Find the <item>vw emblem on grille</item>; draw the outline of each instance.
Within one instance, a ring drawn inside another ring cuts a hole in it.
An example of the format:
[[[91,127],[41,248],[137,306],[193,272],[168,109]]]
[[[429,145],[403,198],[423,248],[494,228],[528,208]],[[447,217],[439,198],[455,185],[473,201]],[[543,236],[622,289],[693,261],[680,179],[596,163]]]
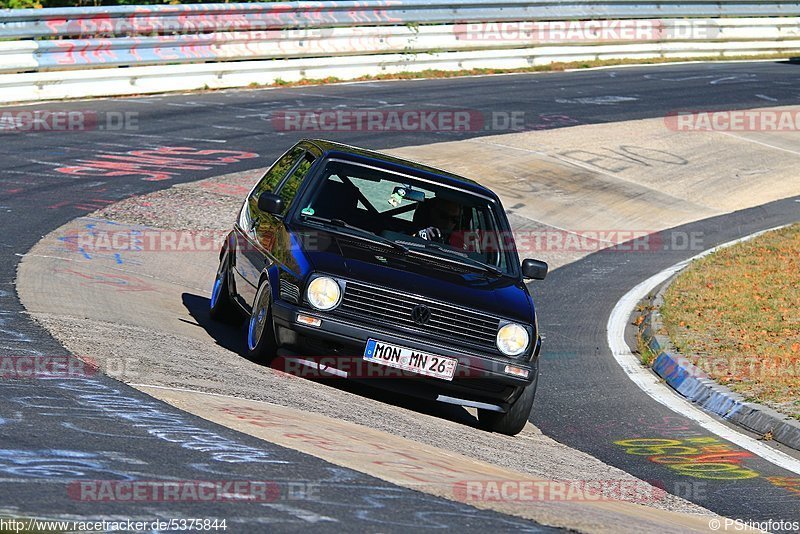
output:
[[[423,305],[417,305],[412,309],[411,314],[412,320],[419,325],[424,325],[430,320],[431,316],[431,312],[429,308]]]

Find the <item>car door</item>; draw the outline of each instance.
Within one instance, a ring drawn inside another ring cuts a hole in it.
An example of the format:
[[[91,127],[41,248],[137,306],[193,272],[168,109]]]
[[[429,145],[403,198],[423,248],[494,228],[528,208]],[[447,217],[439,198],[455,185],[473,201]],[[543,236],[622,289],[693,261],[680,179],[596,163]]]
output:
[[[256,237],[258,226],[263,224],[267,214],[260,211],[257,205],[258,198],[262,192],[276,191],[283,181],[305,154],[305,149],[298,145],[290,149],[275,162],[263,176],[243,204],[234,232],[235,238],[235,252],[233,260],[233,272],[236,291],[242,305],[249,310],[254,299],[260,274],[265,264],[266,252]]]
[[[287,165],[288,170],[281,170],[276,173],[282,175],[275,186],[272,182],[276,176],[265,176],[264,184],[260,183],[248,199],[249,231],[244,233],[248,246],[242,249],[236,260],[240,265],[240,273],[245,279],[247,293],[240,292],[240,296],[246,300],[247,308],[253,302],[261,273],[264,268],[280,263],[296,271],[296,266],[292,264],[290,237],[285,227],[283,220],[316,158],[302,146],[289,152],[287,161],[291,166]],[[257,206],[258,196],[266,191],[272,191],[282,197],[284,206],[281,214],[271,214],[260,211]]]

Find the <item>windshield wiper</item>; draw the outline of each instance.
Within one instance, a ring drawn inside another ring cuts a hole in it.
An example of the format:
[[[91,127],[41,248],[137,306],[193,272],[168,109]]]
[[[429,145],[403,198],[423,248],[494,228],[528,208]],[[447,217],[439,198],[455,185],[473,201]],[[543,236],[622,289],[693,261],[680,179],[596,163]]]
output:
[[[442,258],[455,262],[468,265],[479,269],[485,272],[489,272],[498,276],[511,276],[495,266],[484,263],[450,249],[435,242],[426,242],[425,244],[426,248],[432,248],[444,253],[447,254],[448,258]]]
[[[390,247],[406,255],[410,251],[406,246],[362,228],[350,224],[343,220],[336,218],[329,218],[312,215],[301,215],[302,219],[324,224],[335,227],[343,228],[359,233],[353,236],[375,243]]]

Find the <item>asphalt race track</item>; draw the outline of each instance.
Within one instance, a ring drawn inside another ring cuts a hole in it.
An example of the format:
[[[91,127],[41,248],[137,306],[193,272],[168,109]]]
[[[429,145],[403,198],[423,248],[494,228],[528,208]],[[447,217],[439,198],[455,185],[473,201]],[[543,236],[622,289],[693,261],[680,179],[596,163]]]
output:
[[[127,197],[219,174],[263,167],[300,137],[324,137],[377,150],[501,133],[490,129],[468,132],[333,132],[329,133],[275,132],[270,114],[279,110],[348,108],[471,109],[490,115],[524,111],[528,128],[541,129],[663,116],[675,110],[739,109],[800,104],[799,65],[782,62],[746,62],[607,69],[579,72],[356,84],[42,104],[10,110],[91,110],[102,115],[136,112],[137,130],[5,133],[0,178],[0,352],[12,355],[62,355],[65,349],[25,316],[14,289],[17,262],[41,237],[70,220]],[[0,381],[0,515],[171,518],[195,510],[192,505],[124,504],[76,501],[68,497],[63,483],[77,478],[115,480],[136,479],[320,480],[327,492],[314,504],[278,500],[265,507],[217,503],[204,506],[203,517],[228,517],[247,529],[298,530],[313,517],[315,526],[337,530],[333,518],[355,530],[395,530],[416,526],[476,531],[490,528],[543,529],[531,522],[424,495],[244,435],[173,409],[111,379],[4,380]],[[681,476],[667,466],[649,462],[645,456],[627,453],[624,439],[674,440],[696,444],[712,435],[647,397],[628,379],[609,353],[605,329],[610,311],[623,294],[645,278],[695,253],[684,250],[667,250],[646,254],[597,253],[553,272],[544,283],[534,287],[545,346],[540,387],[532,421],[549,436],[721,514],[741,519],[800,520],[798,498],[766,479],[794,475],[754,456],[744,463],[760,476],[730,482]],[[87,160],[110,162],[116,156],[168,147],[240,153],[224,165],[201,163],[150,180],[140,169],[110,166],[115,176],[69,174]],[[687,225],[679,230],[703,232],[705,247],[800,219],[800,203],[791,199]]]
[[[648,461],[648,457],[625,452],[634,448],[616,445],[617,440],[656,440],[653,445],[669,441],[678,446],[693,446],[693,439],[713,438],[713,434],[652,400],[632,382],[611,355],[606,336],[606,324],[614,304],[636,283],[696,253],[688,251],[668,250],[641,254],[633,261],[624,253],[610,249],[556,270],[538,293],[538,309],[548,311],[539,323],[550,351],[544,355],[543,368],[547,369],[532,420],[546,434],[561,442],[590,454],[690,500],[702,502],[704,506],[728,517],[764,521],[777,518],[798,520],[800,513],[797,497],[770,483],[766,478],[794,476],[749,453],[745,465],[762,476],[735,481],[709,478],[700,473],[692,477],[681,476],[667,466]],[[789,199],[680,227],[674,231],[703,233],[704,247],[709,248],[758,231],[797,221],[800,217],[800,202]],[[632,334],[628,341],[631,346],[637,346]]]

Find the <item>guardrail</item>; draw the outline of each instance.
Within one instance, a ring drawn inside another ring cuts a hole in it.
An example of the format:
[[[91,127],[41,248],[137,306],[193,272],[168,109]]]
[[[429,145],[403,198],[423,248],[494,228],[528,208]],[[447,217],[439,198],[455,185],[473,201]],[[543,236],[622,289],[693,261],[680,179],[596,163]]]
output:
[[[562,61],[627,58],[728,56],[800,52],[800,2],[747,0],[743,1],[670,0],[643,2],[638,0],[552,1],[485,0],[481,1],[368,0],[351,1],[133,6],[0,10],[0,62],[0,102],[239,86],[332,76],[350,78],[371,74],[429,69],[516,68]]]

